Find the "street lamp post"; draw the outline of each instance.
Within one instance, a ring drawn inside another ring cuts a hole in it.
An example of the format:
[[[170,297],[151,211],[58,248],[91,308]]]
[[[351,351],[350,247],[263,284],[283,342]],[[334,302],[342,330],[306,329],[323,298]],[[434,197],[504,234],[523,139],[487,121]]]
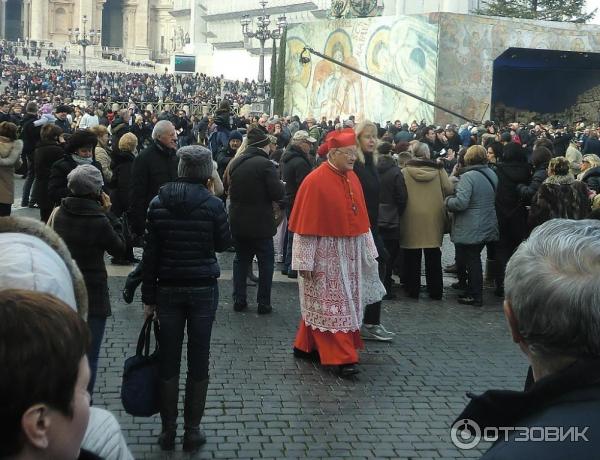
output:
[[[277,29],[269,30],[269,26],[271,22],[270,18],[266,11],[267,0],[261,0],[262,11],[261,15],[257,17],[257,24],[255,32],[252,29],[252,20],[247,13],[243,15],[240,22],[242,27],[242,31],[245,38],[257,38],[260,43],[259,69],[257,95],[260,101],[264,100],[265,96],[264,69],[264,50],[265,42],[270,39],[280,39],[287,25],[287,19],[284,14],[277,19]]]
[[[74,29],[69,29],[69,40],[71,44],[81,46],[83,50],[83,70],[82,81],[79,89],[85,99],[89,99],[90,95],[90,89],[87,84],[86,74],[87,70],[86,53],[86,48],[91,45],[95,45],[99,44],[101,35],[101,29],[96,30],[92,29],[88,32],[86,26],[88,20],[87,15],[84,15],[82,19],[83,25],[83,29],[80,34],[79,28]]]

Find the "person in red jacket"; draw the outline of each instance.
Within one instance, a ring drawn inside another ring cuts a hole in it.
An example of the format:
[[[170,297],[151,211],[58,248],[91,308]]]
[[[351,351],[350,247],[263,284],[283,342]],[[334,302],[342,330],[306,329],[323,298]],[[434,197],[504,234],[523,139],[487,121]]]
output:
[[[318,357],[322,365],[336,365],[342,378],[357,374],[358,348],[364,347],[359,334],[363,318],[363,306],[380,301],[386,293],[378,275],[377,252],[370,229],[369,221],[361,185],[353,169],[357,151],[354,131],[349,128],[331,135],[327,141],[329,150],[326,161],[304,179],[298,191],[290,219],[289,228],[295,235],[293,246],[292,269],[300,271],[299,288],[302,317],[294,344],[294,354],[298,357],[313,359]]]

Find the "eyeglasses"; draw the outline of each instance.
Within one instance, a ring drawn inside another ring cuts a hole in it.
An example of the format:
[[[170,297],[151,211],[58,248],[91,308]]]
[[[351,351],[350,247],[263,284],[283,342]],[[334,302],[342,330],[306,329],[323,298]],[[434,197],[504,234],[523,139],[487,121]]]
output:
[[[350,156],[357,157],[357,152],[355,151],[346,151],[339,149],[335,151],[338,152],[350,157]]]

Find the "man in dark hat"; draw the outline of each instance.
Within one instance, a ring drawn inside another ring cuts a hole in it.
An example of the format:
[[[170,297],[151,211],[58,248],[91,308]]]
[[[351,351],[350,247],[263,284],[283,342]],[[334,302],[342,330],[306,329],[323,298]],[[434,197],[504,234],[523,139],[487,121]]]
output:
[[[68,118],[68,114],[71,112],[71,108],[68,105],[62,104],[56,107],[55,112],[56,119],[55,124],[61,128],[64,133],[71,134],[73,131],[71,127],[71,124]]]
[[[278,176],[275,166],[269,159],[269,137],[259,128],[254,127],[249,130],[247,138],[248,146],[243,155],[232,161],[229,171],[230,179],[229,196],[231,201],[230,210],[231,230],[236,251],[233,268],[234,294],[234,311],[242,311],[247,308],[246,289],[246,278],[254,256],[258,259],[259,277],[257,299],[259,315],[272,312],[271,301],[272,276],[274,269],[274,254],[273,237],[276,233],[276,228],[273,210],[273,201],[280,201],[284,195],[284,187]]]

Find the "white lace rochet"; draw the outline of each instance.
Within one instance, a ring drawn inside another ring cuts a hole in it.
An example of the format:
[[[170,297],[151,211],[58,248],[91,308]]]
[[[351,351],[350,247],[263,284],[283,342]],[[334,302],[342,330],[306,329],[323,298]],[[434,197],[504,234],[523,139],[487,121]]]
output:
[[[378,276],[377,250],[370,231],[356,237],[323,237],[294,235],[293,245],[292,268],[298,271],[313,271],[312,280],[308,281],[299,276],[299,289],[302,317],[307,325],[320,331],[339,332],[350,332],[359,330],[362,323],[364,306],[381,300],[386,292]]]

